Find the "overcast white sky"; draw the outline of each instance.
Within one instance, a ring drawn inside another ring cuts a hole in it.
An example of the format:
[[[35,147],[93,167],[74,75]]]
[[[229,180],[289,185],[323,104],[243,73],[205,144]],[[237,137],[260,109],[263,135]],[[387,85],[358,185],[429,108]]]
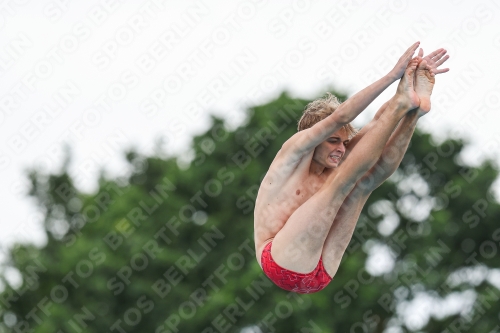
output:
[[[74,151],[72,172],[80,189],[91,192],[96,186],[96,173],[104,164],[110,175],[125,174],[122,150],[133,144],[146,154],[153,154],[154,141],[164,136],[164,152],[184,152],[191,135],[207,127],[208,113],[222,115],[233,125],[240,123],[245,106],[267,102],[286,89],[296,96],[312,99],[330,87],[352,94],[385,74],[409,45],[418,40],[426,53],[441,47],[447,48],[451,57],[447,64],[451,72],[438,76],[433,95],[433,111],[421,120],[419,126],[441,138],[450,133],[471,139],[475,147],[468,152],[467,160],[474,163],[489,155],[499,161],[500,61],[500,4],[495,1],[367,1],[272,1],[268,0],[220,1],[128,1],[6,0],[0,8],[0,195],[2,202],[0,247],[10,246],[14,241],[44,242],[41,226],[41,216],[26,196],[27,180],[22,171],[32,165],[52,172],[60,167],[63,142],[68,142]],[[362,126],[395,91],[394,84],[372,104],[356,123]]]

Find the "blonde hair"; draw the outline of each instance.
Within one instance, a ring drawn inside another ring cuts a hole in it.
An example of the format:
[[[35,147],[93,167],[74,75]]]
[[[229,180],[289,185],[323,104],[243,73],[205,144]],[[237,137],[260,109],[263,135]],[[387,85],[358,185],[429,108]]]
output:
[[[298,123],[298,132],[311,127],[320,121],[324,119],[333,113],[341,103],[340,102],[337,97],[328,92],[326,95],[326,97],[315,100],[307,105]],[[349,138],[352,138],[358,131],[349,123],[342,127],[346,132]]]

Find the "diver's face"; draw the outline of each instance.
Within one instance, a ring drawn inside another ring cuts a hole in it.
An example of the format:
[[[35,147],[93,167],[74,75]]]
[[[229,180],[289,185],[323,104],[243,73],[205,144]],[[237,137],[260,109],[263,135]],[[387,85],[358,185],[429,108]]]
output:
[[[345,130],[341,129],[330,136],[327,140],[323,142],[318,146],[316,148],[313,155],[313,160],[317,163],[327,168],[334,168],[338,167],[346,151],[346,146],[349,141],[348,137]]]

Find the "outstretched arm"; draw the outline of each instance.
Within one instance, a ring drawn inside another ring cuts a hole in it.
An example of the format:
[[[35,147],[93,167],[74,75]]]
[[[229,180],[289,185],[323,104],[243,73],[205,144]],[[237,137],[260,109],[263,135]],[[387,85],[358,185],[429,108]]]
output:
[[[293,136],[285,145],[295,154],[302,156],[312,150],[343,126],[349,123],[357,117],[378,95],[394,82],[402,77],[405,70],[414,53],[419,45],[419,41],[408,48],[398,61],[395,67],[385,76],[351,97],[337,108],[332,114],[308,129],[302,131]]]

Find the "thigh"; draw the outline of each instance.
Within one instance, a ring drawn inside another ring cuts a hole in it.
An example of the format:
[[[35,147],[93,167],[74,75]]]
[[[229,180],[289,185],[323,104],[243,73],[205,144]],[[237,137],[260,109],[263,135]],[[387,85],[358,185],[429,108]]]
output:
[[[339,198],[332,189],[322,188],[294,212],[289,218],[283,227],[274,238],[271,253],[275,261],[281,266],[287,269],[300,273],[309,273],[316,267],[320,258],[325,240],[339,208],[342,203],[344,198]]]
[[[326,271],[332,277],[336,274],[342,258],[350,242],[358,220],[361,212],[370,194],[356,192],[356,187],[347,197],[339,209],[325,240],[322,252],[323,263]]]

